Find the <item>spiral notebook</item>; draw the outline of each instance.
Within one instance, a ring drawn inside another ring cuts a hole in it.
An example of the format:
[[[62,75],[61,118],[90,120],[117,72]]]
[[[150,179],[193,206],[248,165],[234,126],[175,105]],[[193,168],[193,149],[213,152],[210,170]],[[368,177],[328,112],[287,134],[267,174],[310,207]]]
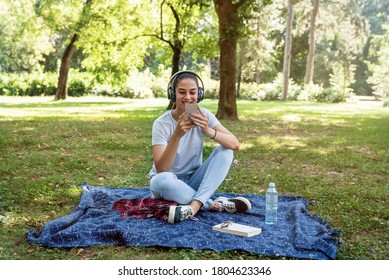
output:
[[[226,222],[213,226],[212,229],[214,230],[222,232],[227,233],[238,235],[240,236],[249,237],[260,234],[262,231],[262,229],[257,227],[253,227],[236,223],[232,222]]]

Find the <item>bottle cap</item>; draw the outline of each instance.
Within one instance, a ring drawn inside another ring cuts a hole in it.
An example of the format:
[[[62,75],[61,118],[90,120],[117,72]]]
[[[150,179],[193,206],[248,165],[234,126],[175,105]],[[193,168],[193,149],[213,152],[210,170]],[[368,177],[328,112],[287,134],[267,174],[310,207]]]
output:
[[[271,182],[270,184],[269,182],[269,187],[275,187],[275,183]]]

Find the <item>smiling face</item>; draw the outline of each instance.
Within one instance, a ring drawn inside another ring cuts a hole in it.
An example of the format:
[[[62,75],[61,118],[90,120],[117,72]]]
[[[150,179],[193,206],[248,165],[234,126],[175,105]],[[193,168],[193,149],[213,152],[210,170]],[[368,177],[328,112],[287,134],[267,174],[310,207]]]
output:
[[[176,108],[182,113],[185,109],[185,103],[197,103],[198,95],[198,89],[197,80],[187,77],[189,78],[185,78],[178,81],[175,87],[176,95]]]

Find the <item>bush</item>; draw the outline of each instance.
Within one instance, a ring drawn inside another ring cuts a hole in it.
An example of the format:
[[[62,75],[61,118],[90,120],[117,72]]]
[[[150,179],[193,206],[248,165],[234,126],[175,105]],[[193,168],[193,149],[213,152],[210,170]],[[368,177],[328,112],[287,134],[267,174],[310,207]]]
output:
[[[385,107],[389,107],[389,92],[384,96],[383,101],[383,106]]]
[[[205,90],[204,94],[204,98],[209,99],[218,99],[219,97],[219,81],[214,80],[206,78],[203,79],[205,85],[204,86],[204,90]]]
[[[166,73],[157,78],[151,72],[147,70],[143,72],[134,71],[130,73],[126,81],[120,84],[116,81],[105,81],[99,84],[95,83],[95,76],[89,73],[72,70],[69,76],[68,90],[69,96],[82,96],[90,94],[105,96],[133,98],[137,98],[141,99],[155,97],[167,98],[167,91],[166,87],[168,78]],[[0,73],[0,95],[19,96],[29,96],[54,95],[57,85],[58,73],[45,73],[37,72],[35,73]],[[320,85],[310,84],[303,87],[296,84],[290,78],[288,100],[299,100],[336,103],[337,102],[343,102],[352,95],[351,89],[341,89],[335,86],[323,89]],[[255,100],[280,100],[282,91],[283,77],[281,73],[270,83],[263,84],[249,83],[242,83],[240,90],[240,99]],[[205,98],[210,99],[219,99],[219,81],[209,79],[203,79],[205,86]],[[385,106],[389,106],[388,96],[384,102]]]
[[[152,88],[154,84],[155,79],[156,79],[154,75],[147,69],[143,72],[133,71],[129,76],[126,81],[125,88],[122,89],[123,93],[123,97],[136,98],[142,99],[149,98],[153,97],[154,95]]]
[[[88,87],[87,87],[83,81],[79,80],[75,81],[71,81],[68,86],[68,92],[69,96],[72,96],[77,97],[85,95],[87,92]]]
[[[352,94],[351,90],[346,91],[342,92],[331,87],[327,88],[323,88],[322,86],[311,83],[312,84],[305,85],[303,89],[301,91],[299,95],[298,100],[323,102],[334,103],[346,102],[347,98],[350,98]]]
[[[154,82],[151,87],[152,92],[154,97],[159,98],[164,97],[162,98],[167,98],[167,87],[162,85],[164,84],[159,82]]]
[[[91,89],[91,93],[98,96],[109,96],[114,97],[121,96],[120,92],[121,92],[120,90],[112,88],[112,86],[107,84],[98,84],[92,87],[94,88]]]
[[[36,72],[34,73],[0,73],[0,95],[17,96],[36,96],[47,95],[45,96],[53,95],[55,92],[57,80],[56,74],[52,73],[44,73]]]
[[[317,97],[320,96],[323,90],[323,88],[319,85],[311,83],[310,84],[304,85],[304,86],[300,93],[298,97],[298,100],[305,101],[312,101],[316,100]]]
[[[53,73],[49,72],[51,73],[32,73],[28,75],[26,79],[28,86],[26,90],[26,95],[32,96],[39,95],[49,96],[55,94],[55,93],[57,86],[57,82],[58,78],[57,74]]]
[[[78,97],[90,94],[92,93],[92,85],[94,80],[94,76],[92,74],[85,72],[80,72],[77,70],[72,70],[70,74],[69,73],[68,90],[68,94],[69,96]]]
[[[262,84],[261,86],[260,95],[260,99],[264,101],[279,100],[280,100],[282,92],[282,87],[276,80],[272,83]]]
[[[262,85],[260,85],[256,83],[242,83],[240,89],[240,93],[239,95],[240,99],[251,100],[261,100],[260,87]]]
[[[274,80],[272,83],[260,84],[253,83],[247,84],[242,85],[241,90],[241,99],[260,100],[266,101],[273,100],[279,100],[281,99],[283,83],[283,75],[280,73]],[[289,81],[289,87],[288,100],[297,100],[298,97],[301,91],[301,87],[295,83],[291,78]]]
[[[57,87],[58,79],[58,74],[50,72],[43,73],[39,72],[32,73],[0,73],[0,95],[19,96],[49,96],[54,95]],[[92,78],[91,74],[77,72],[69,76],[68,89],[69,96],[82,96],[90,93],[90,85]]]

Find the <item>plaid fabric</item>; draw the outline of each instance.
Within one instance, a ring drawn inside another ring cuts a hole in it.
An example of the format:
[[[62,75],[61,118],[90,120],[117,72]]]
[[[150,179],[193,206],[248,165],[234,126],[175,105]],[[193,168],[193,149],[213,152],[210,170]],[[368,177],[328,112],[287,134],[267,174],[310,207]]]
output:
[[[169,207],[177,204],[176,202],[155,198],[136,198],[134,199],[121,199],[115,202],[112,209],[115,210],[119,210],[122,218],[130,216],[134,218],[148,218],[153,217],[162,220],[168,220]]]

